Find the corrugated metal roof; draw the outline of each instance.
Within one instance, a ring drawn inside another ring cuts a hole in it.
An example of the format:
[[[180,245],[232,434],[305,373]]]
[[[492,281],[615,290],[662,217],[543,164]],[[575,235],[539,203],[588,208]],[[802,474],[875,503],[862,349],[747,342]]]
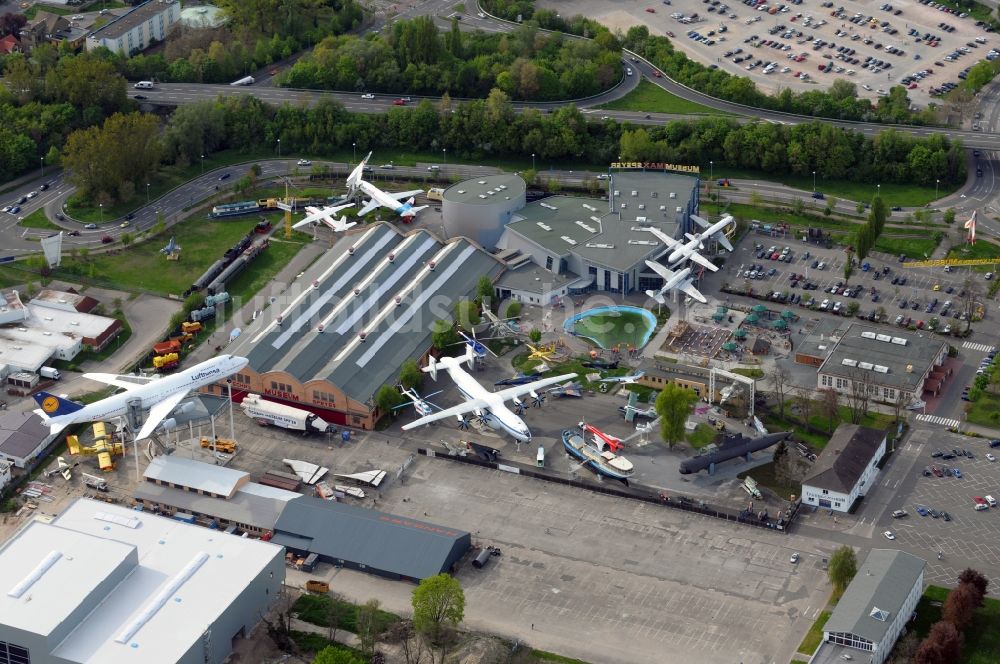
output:
[[[404,360],[419,357],[431,344],[431,326],[440,315],[440,302],[447,302],[448,311],[456,300],[474,295],[478,279],[485,274],[493,278],[503,268],[499,261],[464,238],[444,243],[423,229],[404,234],[389,223],[378,223],[359,233],[345,236],[298,280],[305,290],[274,303],[236,341],[230,351],[248,358],[255,372],[286,371],[302,382],[325,378],[359,402],[367,402],[381,385],[394,381]]]
[[[232,496],[240,484],[248,482],[249,473],[176,456],[156,456],[150,463],[144,472],[144,476],[147,480],[152,480],[228,497]]]
[[[906,599],[914,586],[922,577],[925,561],[913,555],[895,550],[874,549],[869,554],[839,601],[824,628],[824,632],[854,634],[874,643],[878,644],[898,617]],[[887,620],[879,620],[871,614],[875,608],[888,613]],[[908,620],[909,616],[904,616],[903,621]]]
[[[364,565],[370,569],[417,579],[427,578],[445,570],[470,547],[471,537],[468,532],[373,510],[304,496],[288,503],[278,520],[271,542],[327,557]]]
[[[287,497],[277,497],[273,495],[264,495],[251,489],[250,491],[238,490],[228,499],[202,495],[191,491],[144,482],[138,485],[134,493],[134,498],[175,507],[178,511],[202,514],[232,522],[250,525],[265,530],[271,530],[282,511],[291,499],[297,498],[302,495],[269,487],[262,487],[283,494],[292,494]],[[262,486],[249,483],[245,488]]]

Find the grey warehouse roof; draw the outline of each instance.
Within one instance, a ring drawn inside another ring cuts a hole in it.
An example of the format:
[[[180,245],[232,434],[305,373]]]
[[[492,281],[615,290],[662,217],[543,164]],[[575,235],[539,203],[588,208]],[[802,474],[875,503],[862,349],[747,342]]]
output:
[[[238,488],[249,481],[249,474],[244,472],[177,456],[155,456],[144,472],[147,482],[156,481],[179,487],[184,487],[230,498]]]
[[[288,502],[301,496],[300,494],[253,483],[249,483],[237,491],[228,499],[207,496],[191,491],[145,482],[139,484],[134,493],[134,497],[142,500],[171,506],[183,512],[202,514],[236,523],[245,524],[264,530],[271,530]],[[270,490],[265,492],[258,489]]]
[[[946,348],[947,344],[942,340],[931,337],[922,337],[915,334],[892,331],[889,335],[881,328],[852,324],[818,370],[821,373],[849,378],[859,370],[874,370],[873,380],[875,384],[891,386],[919,394],[922,381],[927,369]],[[873,366],[861,368],[864,362]],[[885,372],[875,367],[884,367]]]
[[[374,571],[387,572],[416,579],[423,579],[445,571],[469,546],[471,535],[464,531],[337,502],[331,502],[311,497],[302,497],[289,502],[279,518],[271,542],[332,559],[362,564]]]
[[[925,561],[913,555],[897,550],[873,549],[866,558],[824,627],[824,632],[853,634],[876,644],[880,642],[896,619],[908,595],[921,576],[925,566]],[[872,616],[876,609],[887,612],[886,620],[880,620]]]
[[[620,212],[623,221],[635,222],[638,217],[645,217],[648,223],[676,222],[677,208],[686,209],[698,183],[698,177],[653,170],[613,170],[610,188],[612,210]]]
[[[491,204],[497,197],[504,198],[516,198],[525,194],[526,182],[517,173],[503,173],[465,180],[446,189],[443,196],[446,201],[470,204]]]
[[[850,424],[843,424],[838,427],[820,454],[812,468],[811,476],[803,480],[803,484],[849,494],[886,436],[886,431]]]
[[[474,295],[478,279],[485,275],[495,277],[503,267],[500,261],[463,237],[444,242],[425,230],[405,232],[386,222],[369,225],[362,232],[346,235],[295,282],[301,286],[297,292],[294,286],[250,326],[231,346],[231,353],[248,357],[252,369],[258,372],[285,371],[302,382],[324,379],[343,389],[347,395],[361,402],[368,402],[379,387],[394,380],[402,363],[423,353],[431,345],[431,327],[444,311],[452,312],[455,301]]]
[[[32,412],[11,412],[0,412],[0,452],[9,456],[24,459],[37,448],[50,434],[49,427],[43,423],[41,417]]]
[[[557,290],[568,284],[578,280],[578,276],[571,272],[566,272],[562,274],[556,274],[548,270],[543,269],[532,263],[528,263],[511,270],[505,271],[494,285],[499,288],[542,294]]]

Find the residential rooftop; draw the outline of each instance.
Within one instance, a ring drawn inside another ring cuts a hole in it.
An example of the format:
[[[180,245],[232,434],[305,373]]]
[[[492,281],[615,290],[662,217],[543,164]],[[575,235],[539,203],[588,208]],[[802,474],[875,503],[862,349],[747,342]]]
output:
[[[811,468],[809,477],[803,479],[803,484],[842,493],[850,493],[886,436],[886,431],[852,424],[841,424],[835,431]]]
[[[94,31],[91,35],[92,38],[113,40],[122,37],[137,26],[166,10],[175,0],[150,0],[138,6]]]

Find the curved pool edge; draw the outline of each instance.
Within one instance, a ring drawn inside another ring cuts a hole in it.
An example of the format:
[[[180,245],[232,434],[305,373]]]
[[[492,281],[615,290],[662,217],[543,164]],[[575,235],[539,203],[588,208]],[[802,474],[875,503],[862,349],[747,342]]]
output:
[[[656,316],[647,309],[630,305],[613,305],[586,310],[570,317],[563,324],[563,330],[578,338],[586,339],[599,348],[606,350],[608,349],[595,338],[573,332],[572,328],[576,323],[585,318],[606,313],[613,313],[628,312],[635,313],[641,316],[649,323],[649,327],[637,348],[644,348],[649,342],[656,330],[657,322]]]

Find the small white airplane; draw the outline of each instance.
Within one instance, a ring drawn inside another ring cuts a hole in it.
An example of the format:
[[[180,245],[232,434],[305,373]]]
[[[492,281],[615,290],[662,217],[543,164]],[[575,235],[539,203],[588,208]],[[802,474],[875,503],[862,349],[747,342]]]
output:
[[[731,215],[724,216],[719,222],[712,224],[696,215],[691,215],[691,219],[705,230],[699,233],[693,235],[689,233],[685,234],[691,242],[697,240],[699,243],[699,248],[703,248],[703,241],[715,238],[727,251],[731,252],[734,250],[723,230],[735,221]]]
[[[523,420],[506,406],[506,401],[512,401],[519,412],[525,407],[519,397],[527,395],[537,398],[537,390],[575,378],[575,373],[547,378],[493,392],[488,391],[461,367],[464,362],[471,368],[475,366],[476,356],[472,346],[467,345],[465,355],[458,357],[446,357],[436,361],[433,356],[428,358],[428,364],[422,370],[436,380],[439,369],[445,369],[465,399],[465,403],[425,416],[403,426],[402,430],[409,430],[445,418],[456,417],[461,427],[466,421],[462,416],[468,413],[475,413],[483,423],[497,430],[506,432],[521,442],[530,442],[532,437],[530,430]]]
[[[647,295],[661,304],[665,304],[664,294],[671,290],[680,290],[695,299],[703,303],[707,302],[706,298],[693,286],[693,281],[689,276],[691,272],[690,266],[675,272],[660,264],[646,259],[646,264],[664,279],[665,283],[658,291],[650,290],[645,291]]]
[[[392,210],[406,221],[412,221],[416,213],[429,206],[414,206],[414,196],[424,194],[424,189],[395,193],[385,192],[363,179],[363,170],[372,154],[370,151],[365,158],[352,172],[347,179],[348,196],[354,196],[358,190],[370,198],[359,211],[357,216],[362,217],[380,206]],[[409,198],[404,203],[400,200]]]
[[[597,382],[606,383],[612,383],[628,384],[635,383],[645,375],[644,371],[639,371],[634,374],[623,376],[618,376],[599,379]]]
[[[239,371],[249,363],[247,358],[230,355],[220,355],[181,372],[164,377],[156,376],[148,377],[99,373],[84,373],[83,377],[118,387],[126,390],[93,403],[85,405],[43,391],[35,394],[34,398],[40,407],[34,411],[43,418],[54,435],[70,424],[85,422],[107,421],[125,415],[129,409],[129,402],[138,401],[142,410],[149,409],[149,414],[134,440],[140,440],[148,437],[191,391],[225,378]]]
[[[298,229],[311,224],[320,223],[324,224],[336,232],[342,232],[356,225],[357,222],[346,222],[346,215],[337,221],[335,214],[347,208],[355,206],[352,202],[344,205],[318,207],[308,206],[305,208],[308,214],[305,218],[293,225],[293,229]]]

